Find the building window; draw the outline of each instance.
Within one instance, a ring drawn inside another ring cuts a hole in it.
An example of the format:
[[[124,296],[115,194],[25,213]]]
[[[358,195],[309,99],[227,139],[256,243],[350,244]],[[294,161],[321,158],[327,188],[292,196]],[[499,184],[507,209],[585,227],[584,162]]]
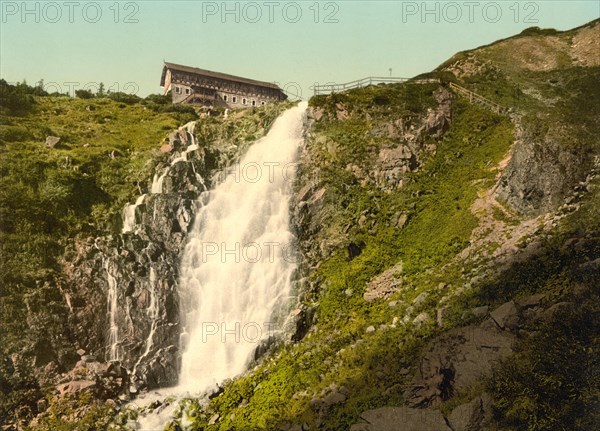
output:
[[[185,89],[185,94],[188,95],[190,94],[190,89],[188,88]]]
[[[252,100],[251,104],[253,105],[251,106],[256,106],[256,101],[254,100]]]
[[[242,104],[245,105],[247,104],[247,99],[245,98],[242,99]]]
[[[228,96],[227,95],[223,95],[223,99],[226,103],[228,99]]]
[[[232,98],[232,102],[235,103],[237,103],[237,96],[233,96]]]
[[[261,106],[264,106],[265,105],[265,101],[261,101]]]
[[[176,86],[175,87],[175,93],[177,94],[181,94],[181,90],[180,87]]]

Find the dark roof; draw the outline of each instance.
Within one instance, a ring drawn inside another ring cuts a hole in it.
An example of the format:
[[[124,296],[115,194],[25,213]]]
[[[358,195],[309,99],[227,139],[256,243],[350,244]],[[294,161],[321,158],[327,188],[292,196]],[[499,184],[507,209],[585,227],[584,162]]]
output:
[[[245,78],[213,71],[181,65],[166,62],[165,61],[160,85],[164,86],[166,74],[166,70],[169,69],[206,76],[226,80],[245,83],[279,90],[281,89],[276,84]]]

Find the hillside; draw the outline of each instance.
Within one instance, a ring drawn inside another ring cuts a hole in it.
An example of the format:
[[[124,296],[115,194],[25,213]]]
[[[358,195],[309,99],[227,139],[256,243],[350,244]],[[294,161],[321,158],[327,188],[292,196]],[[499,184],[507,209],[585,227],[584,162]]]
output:
[[[292,218],[302,259],[298,273],[295,328],[256,359],[248,373],[227,382],[209,399],[188,399],[179,405],[169,430],[416,430],[423,431],[532,430],[593,430],[599,428],[600,241],[600,20],[566,32],[533,28],[511,38],[455,55],[435,70],[402,84],[380,85],[312,98],[292,203]],[[125,403],[136,395],[175,382],[178,350],[176,282],[181,251],[194,210],[193,202],[223,168],[232,164],[253,140],[263,135],[285,105],[236,112],[228,119],[208,117],[165,135],[198,115],[194,112],[165,112],[140,103],[126,104],[107,99],[84,100],[37,96],[30,113],[3,113],[0,131],[2,158],[2,350],[0,414],[3,429],[60,430],[126,429],[141,412]],[[119,303],[128,304],[122,316],[124,346],[117,366],[106,360],[107,334],[92,314],[107,311],[106,291],[115,282]],[[160,274],[161,332],[156,348],[140,358],[150,327],[145,314],[153,271]],[[449,83],[459,85],[507,108],[497,113],[458,94]],[[122,207],[148,192],[142,206],[133,208],[136,229],[123,231]],[[153,174],[166,173],[163,192],[150,195]],[[201,144],[184,163],[174,164],[196,139]],[[176,401],[165,398],[147,408],[161,410]],[[43,143],[48,135],[62,137],[55,149]]]

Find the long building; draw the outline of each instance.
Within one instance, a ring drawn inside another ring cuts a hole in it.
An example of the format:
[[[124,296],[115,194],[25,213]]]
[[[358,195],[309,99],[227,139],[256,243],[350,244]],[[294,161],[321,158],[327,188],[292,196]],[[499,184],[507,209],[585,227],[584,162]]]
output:
[[[171,91],[173,104],[198,104],[215,107],[238,108],[263,105],[274,102],[287,99],[287,95],[275,84],[202,69],[164,62],[160,85],[164,88],[164,95]]]

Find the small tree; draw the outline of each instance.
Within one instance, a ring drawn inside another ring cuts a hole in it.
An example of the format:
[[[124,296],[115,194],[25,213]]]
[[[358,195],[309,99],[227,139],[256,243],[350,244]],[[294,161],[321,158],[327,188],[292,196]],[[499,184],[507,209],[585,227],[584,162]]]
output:
[[[101,82],[100,81],[99,87],[97,92],[97,96],[99,97],[103,97],[105,94],[105,88],[103,83]]]
[[[75,91],[75,96],[78,98],[85,99],[89,99],[94,97],[94,95],[90,90],[80,89]]]

